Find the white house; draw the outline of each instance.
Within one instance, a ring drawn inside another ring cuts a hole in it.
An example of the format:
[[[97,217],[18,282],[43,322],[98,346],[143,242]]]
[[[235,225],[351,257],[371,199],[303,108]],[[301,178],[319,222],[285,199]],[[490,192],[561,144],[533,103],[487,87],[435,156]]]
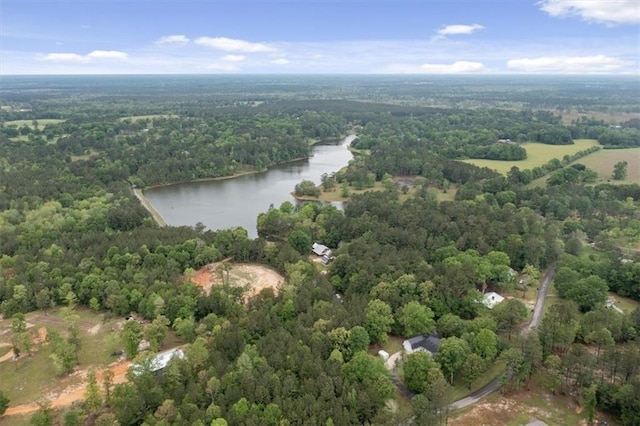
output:
[[[436,333],[432,333],[432,334],[426,337],[422,335],[417,336],[403,341],[403,348],[406,354],[410,354],[417,351],[426,351],[430,353],[435,357],[437,353],[440,343],[440,339]]]
[[[486,306],[487,308],[492,309],[498,304],[502,302],[504,299],[504,297],[495,292],[489,292],[484,295],[482,302],[482,304]]]
[[[317,255],[318,256],[322,256],[328,251],[330,251],[328,247],[322,244],[317,243],[313,243],[312,248],[313,253]]]
[[[173,349],[169,350],[159,353],[151,359],[149,364],[151,372],[157,374],[161,372],[168,365],[169,361],[175,357],[180,359],[184,358],[184,352],[178,348]],[[133,373],[137,375],[143,372],[145,367],[141,364],[135,364],[131,366]]]

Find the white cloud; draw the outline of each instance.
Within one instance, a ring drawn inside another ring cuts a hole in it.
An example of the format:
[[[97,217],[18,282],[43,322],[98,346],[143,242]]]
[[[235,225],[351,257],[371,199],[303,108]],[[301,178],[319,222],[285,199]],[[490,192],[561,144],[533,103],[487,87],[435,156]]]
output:
[[[120,51],[110,51],[96,50],[91,52],[87,56],[87,58],[92,59],[112,59],[123,60],[128,58],[128,54],[124,52]]]
[[[51,53],[43,56],[39,59],[46,61],[57,62],[87,63],[97,60],[124,60],[128,58],[128,54],[120,51],[111,51],[95,50],[86,55],[82,55],[74,53]]]
[[[507,67],[512,70],[534,73],[601,73],[622,71],[625,67],[633,65],[633,62],[619,59],[602,55],[594,56],[551,56],[532,58],[528,58],[512,59],[507,61]]]
[[[484,26],[477,24],[467,25],[458,24],[454,25],[448,25],[442,28],[437,31],[438,35],[442,36],[453,35],[461,35],[459,34],[467,35],[472,33],[478,30],[484,29]]]
[[[434,64],[426,63],[420,66],[420,72],[426,73],[439,74],[475,73],[485,71],[486,69],[485,65],[480,62],[461,61],[457,61],[450,64]]]
[[[246,58],[246,56],[242,55],[235,55],[229,54],[231,55],[226,55],[221,58],[223,61],[228,62],[240,62],[245,60]]]
[[[290,61],[284,58],[279,58],[271,61],[272,64],[281,65],[286,65],[290,63]]]
[[[190,41],[189,38],[184,35],[170,35],[161,37],[154,42],[154,44],[159,45],[185,45]]]
[[[587,21],[608,24],[629,24],[640,23],[640,3],[636,0],[542,0],[538,2],[540,9],[555,17],[578,16]]]
[[[78,54],[72,53],[50,53],[41,58],[43,60],[57,62],[87,62],[89,61],[87,57]]]
[[[275,47],[269,45],[264,43],[258,43],[237,39],[232,39],[224,37],[200,37],[195,40],[195,44],[225,51],[233,51],[249,53],[266,52],[272,52],[276,51]]]

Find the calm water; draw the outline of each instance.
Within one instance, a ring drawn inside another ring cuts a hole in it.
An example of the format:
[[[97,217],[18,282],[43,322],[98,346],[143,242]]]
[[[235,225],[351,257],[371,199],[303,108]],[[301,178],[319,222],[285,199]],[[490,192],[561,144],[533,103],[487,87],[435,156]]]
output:
[[[311,180],[319,185],[321,175],[325,173],[330,174],[347,165],[352,156],[346,147],[356,136],[349,136],[336,145],[315,145],[312,158],[274,167],[263,173],[250,174],[227,180],[190,182],[146,190],[144,195],[170,225],[185,225],[192,226],[201,221],[208,229],[214,230],[240,226],[247,230],[251,239],[257,236],[256,224],[258,214],[266,211],[272,203],[276,208],[285,201],[295,201],[291,194],[296,184],[303,180]]]

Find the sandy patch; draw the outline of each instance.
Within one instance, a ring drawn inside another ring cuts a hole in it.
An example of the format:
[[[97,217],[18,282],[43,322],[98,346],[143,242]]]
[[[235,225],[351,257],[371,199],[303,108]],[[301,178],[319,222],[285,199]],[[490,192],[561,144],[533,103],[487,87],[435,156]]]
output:
[[[276,271],[265,266],[254,264],[233,264],[225,260],[225,261],[214,263],[206,266],[197,271],[188,279],[202,288],[206,294],[209,294],[213,286],[228,283],[229,285],[243,287],[246,291],[246,297],[252,297],[258,294],[265,288],[271,288],[277,294],[281,285],[284,283],[284,278]]]
[[[94,335],[98,333],[101,328],[101,324],[98,324],[94,326],[87,330],[89,334],[90,334]]]
[[[83,381],[81,384],[71,386],[59,393],[53,393],[46,396],[46,398],[50,403],[52,408],[63,407],[68,406],[79,400],[83,401],[87,383]],[[131,364],[130,362],[118,362],[109,365],[107,368],[114,372],[113,384],[118,384],[126,381],[126,374]],[[38,410],[39,406],[34,403],[29,404],[25,404],[8,408],[4,415],[6,416],[33,413]],[[103,370],[96,374],[97,382],[101,389],[103,381]],[[73,374],[79,375],[86,379],[88,370],[81,370]]]

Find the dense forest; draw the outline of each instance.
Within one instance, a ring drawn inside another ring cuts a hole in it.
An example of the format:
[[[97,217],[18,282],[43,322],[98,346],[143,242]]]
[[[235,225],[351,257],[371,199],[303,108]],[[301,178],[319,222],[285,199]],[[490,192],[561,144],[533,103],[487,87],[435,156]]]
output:
[[[573,396],[589,409],[599,409],[615,416],[625,425],[640,424],[640,308],[627,316],[604,307],[609,291],[640,302],[640,265],[637,252],[622,251],[622,241],[640,240],[640,184],[593,184],[593,171],[570,162],[590,152],[551,161],[537,170],[513,169],[506,175],[458,161],[465,158],[516,160],[527,156],[519,142],[570,144],[577,138],[595,138],[604,146],[640,146],[638,120],[607,122],[586,117],[566,123],[560,114],[566,109],[637,113],[637,102],[623,79],[604,79],[589,92],[579,77],[569,82],[523,80],[506,85],[495,79],[472,81],[440,78],[425,87],[412,79],[264,77],[253,81],[230,77],[166,77],[57,79],[16,77],[3,82],[0,139],[0,313],[15,323],[13,353],[31,352],[22,327],[25,313],[60,306],[86,306],[110,316],[136,315],[144,321],[128,322],[122,334],[127,353],[143,367],[125,383],[107,386],[99,397],[58,414],[63,424],[287,425],[300,424],[443,424],[453,385],[469,384],[495,364],[503,365],[503,388],[515,391],[540,375],[550,392]],[[382,182],[385,189],[352,196],[343,209],[316,203],[286,203],[271,208],[256,219],[262,238],[250,239],[242,227],[213,232],[200,226],[160,228],[132,194],[131,187],[232,175],[307,156],[312,143],[338,137],[350,131],[359,134],[353,147],[361,151],[347,167],[328,178],[340,186],[362,188]],[[221,284],[208,294],[185,278],[185,273],[227,258],[267,265],[285,275],[286,283],[277,295],[267,289],[247,302],[239,288]],[[385,402],[397,394],[393,376],[371,351],[392,336],[408,337],[436,332],[442,340],[436,359],[425,352],[408,355],[401,376],[413,395],[410,412],[388,410]],[[520,334],[530,310],[515,297],[489,310],[480,302],[485,291],[522,292],[551,270],[559,301],[549,307],[537,331]],[[153,373],[148,356],[135,354],[141,336],[163,336],[170,328],[185,344],[185,359],[173,359],[161,376]],[[76,329],[71,325],[67,334],[50,337],[61,376],[78,367]],[[310,260],[310,246],[316,240],[334,249],[335,259],[325,268]],[[33,424],[54,424],[54,414],[45,405],[34,415]],[[529,186],[529,182],[550,173],[547,185]],[[438,199],[453,184],[456,190],[452,200]],[[395,176],[410,182],[412,192],[392,181]]]

